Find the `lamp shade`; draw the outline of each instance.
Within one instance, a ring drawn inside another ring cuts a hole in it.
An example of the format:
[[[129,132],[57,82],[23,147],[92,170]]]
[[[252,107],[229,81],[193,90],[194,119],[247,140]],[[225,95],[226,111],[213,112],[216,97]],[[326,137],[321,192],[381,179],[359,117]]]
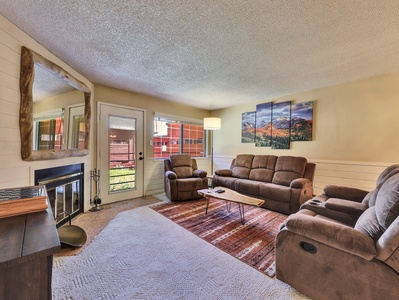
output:
[[[207,130],[219,130],[221,127],[221,120],[220,118],[212,117],[207,117],[209,118],[204,118],[204,129]]]

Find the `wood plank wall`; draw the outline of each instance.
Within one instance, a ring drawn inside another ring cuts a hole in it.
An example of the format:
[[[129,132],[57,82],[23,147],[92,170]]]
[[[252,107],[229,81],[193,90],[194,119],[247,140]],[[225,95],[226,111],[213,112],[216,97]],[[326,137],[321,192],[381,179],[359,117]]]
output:
[[[0,188],[4,188],[12,186],[21,186],[28,185],[30,182],[28,166],[21,161],[20,155],[21,147],[19,131],[19,109],[20,101],[19,80],[21,47],[21,43],[15,38],[1,28],[0,29],[0,108],[0,129],[2,134],[0,136],[0,154],[1,158],[0,175]]]

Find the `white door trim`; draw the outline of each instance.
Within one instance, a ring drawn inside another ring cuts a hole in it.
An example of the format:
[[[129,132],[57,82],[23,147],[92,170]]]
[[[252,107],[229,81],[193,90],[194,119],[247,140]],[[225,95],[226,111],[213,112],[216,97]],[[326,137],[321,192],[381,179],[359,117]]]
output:
[[[144,159],[142,161],[143,165],[142,176],[142,193],[145,197],[145,181],[144,183],[145,176],[145,172],[146,150],[146,127],[147,129],[146,122],[146,109],[139,108],[122,105],[115,104],[107,102],[97,102],[97,130],[96,137],[97,135],[96,150],[97,148],[96,161],[96,165],[97,169],[100,169],[101,161],[101,151],[102,153],[101,144],[101,106],[103,105],[105,106],[141,112],[143,116],[143,130],[142,134],[143,138],[143,155]]]

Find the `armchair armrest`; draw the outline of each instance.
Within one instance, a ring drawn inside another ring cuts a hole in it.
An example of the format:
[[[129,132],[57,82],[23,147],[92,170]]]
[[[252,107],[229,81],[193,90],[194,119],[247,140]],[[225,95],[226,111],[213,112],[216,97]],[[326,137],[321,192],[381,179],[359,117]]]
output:
[[[351,214],[360,216],[368,207],[368,205],[354,201],[342,199],[334,198],[329,198],[325,203],[325,208],[337,211]]]
[[[169,179],[177,179],[177,176],[175,172],[171,171],[167,171],[165,174],[165,176]]]
[[[327,185],[324,189],[324,195],[325,195],[331,198],[337,198],[349,200],[359,202],[361,202],[364,198],[369,192],[364,190],[359,189],[350,187],[331,185]]]
[[[196,177],[203,178],[207,176],[207,172],[203,170],[198,169],[194,171],[193,172],[193,177]]]
[[[288,230],[332,247],[358,256],[371,261],[377,254],[376,246],[372,238],[348,226],[342,224],[303,214],[297,214],[290,215],[286,221],[285,226]]]
[[[215,173],[216,175],[221,176],[228,177],[232,177],[232,171],[229,169],[219,169],[221,170],[216,170]]]

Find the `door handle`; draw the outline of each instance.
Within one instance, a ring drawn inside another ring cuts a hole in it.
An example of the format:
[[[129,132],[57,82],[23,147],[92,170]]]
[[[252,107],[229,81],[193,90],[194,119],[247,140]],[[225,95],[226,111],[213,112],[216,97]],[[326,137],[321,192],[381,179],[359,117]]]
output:
[[[139,157],[139,160],[143,160],[144,158],[143,157]]]

